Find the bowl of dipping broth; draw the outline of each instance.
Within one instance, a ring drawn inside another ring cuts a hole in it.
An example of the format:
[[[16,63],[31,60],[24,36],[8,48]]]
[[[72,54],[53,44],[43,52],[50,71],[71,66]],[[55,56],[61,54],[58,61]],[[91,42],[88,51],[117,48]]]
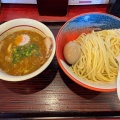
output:
[[[16,19],[8,21],[0,25],[0,78],[1,80],[12,81],[21,81],[29,79],[39,74],[45,70],[51,62],[55,54],[56,45],[55,43],[55,39],[53,34],[49,28],[47,26],[40,22],[32,19],[24,18],[18,18],[20,19]]]
[[[62,26],[57,35],[56,40],[56,54],[57,60],[61,68],[68,77],[76,83],[88,89],[100,92],[111,92],[116,91],[116,81],[118,70],[118,63],[115,57],[119,54],[120,50],[120,19],[114,16],[107,14],[95,12],[93,13],[88,13],[79,15],[74,17],[69,20]]]

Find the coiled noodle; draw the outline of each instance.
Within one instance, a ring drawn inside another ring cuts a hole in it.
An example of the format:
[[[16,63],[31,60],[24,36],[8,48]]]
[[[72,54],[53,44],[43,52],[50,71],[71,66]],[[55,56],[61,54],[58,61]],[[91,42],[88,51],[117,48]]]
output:
[[[70,66],[73,72],[81,78],[88,80],[95,81],[95,82],[99,81],[103,81],[107,82],[115,80],[118,72],[118,63],[116,59],[116,56],[119,54],[120,50],[120,36],[117,32],[110,30],[102,30],[104,31],[99,31],[97,32],[93,31],[90,33],[86,34],[84,33],[79,36],[76,40],[76,41],[79,45],[80,46],[81,56],[77,62],[74,65]]]

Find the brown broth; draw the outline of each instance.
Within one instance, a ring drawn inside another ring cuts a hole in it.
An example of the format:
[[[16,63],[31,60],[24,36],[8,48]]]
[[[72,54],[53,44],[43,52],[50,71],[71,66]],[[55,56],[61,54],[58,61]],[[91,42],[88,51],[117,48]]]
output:
[[[36,70],[45,63],[47,59],[46,56],[46,47],[44,41],[44,37],[41,35],[35,32],[28,30],[19,30],[21,31],[14,32],[14,33],[9,35],[3,39],[0,43],[1,44],[0,57],[0,68],[7,73],[11,75],[15,75],[15,76],[28,74],[34,72]],[[14,43],[16,37],[20,35],[22,35],[23,34],[27,34],[30,38],[30,43],[34,43],[39,49],[38,49],[40,54],[39,56],[33,55],[32,55],[28,57],[26,57],[22,59],[18,62],[14,64],[12,60],[13,58],[12,59],[12,54],[13,50],[18,46]],[[8,56],[8,47],[11,43],[12,44],[10,50],[11,51],[9,57],[10,55],[10,59],[6,60],[6,56]]]

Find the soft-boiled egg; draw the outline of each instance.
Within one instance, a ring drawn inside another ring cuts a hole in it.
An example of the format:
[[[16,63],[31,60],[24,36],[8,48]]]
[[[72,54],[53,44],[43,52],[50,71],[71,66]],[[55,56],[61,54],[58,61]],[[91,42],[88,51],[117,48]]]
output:
[[[70,64],[74,64],[79,60],[80,56],[80,47],[78,43],[74,41],[71,41],[69,42],[64,46],[63,53],[65,60]]]

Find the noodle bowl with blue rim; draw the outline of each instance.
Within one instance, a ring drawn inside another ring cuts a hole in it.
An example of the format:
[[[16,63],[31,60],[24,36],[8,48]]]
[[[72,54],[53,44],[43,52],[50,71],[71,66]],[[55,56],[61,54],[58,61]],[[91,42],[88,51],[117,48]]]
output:
[[[107,92],[116,91],[116,80],[118,69],[118,64],[116,59],[114,58],[119,54],[120,50],[120,38],[119,34],[120,34],[119,30],[120,26],[120,19],[114,16],[108,14],[100,13],[87,13],[75,17],[66,22],[62,27],[58,33],[56,40],[57,45],[56,50],[56,54],[59,65],[68,77],[78,84],[86,88],[97,91],[103,92]],[[72,64],[67,61],[67,58],[71,60],[73,60],[74,57],[75,59],[75,54],[79,54],[79,51],[75,45],[74,43],[73,47],[74,46],[73,50],[71,48],[71,51],[69,49],[71,45],[72,47],[72,42],[76,42],[80,45],[81,49],[80,54],[79,60]],[[110,78],[108,81],[108,79],[104,79],[107,75],[107,73]],[[101,39],[106,38],[102,42],[98,40],[99,37]],[[66,44],[71,43],[66,47],[66,51],[65,49]],[[68,52],[71,52],[71,57],[71,59],[69,55],[70,53]],[[75,52],[76,49],[77,53],[73,53],[72,52],[73,51]],[[110,44],[106,43],[108,40]],[[81,54],[85,52],[84,56]],[[98,66],[100,66],[100,69],[98,69]],[[65,51],[66,53],[66,57],[64,52]],[[106,37],[107,35],[108,33],[108,38]],[[112,45],[115,43],[115,46]],[[114,30],[114,32],[112,31],[110,30]],[[85,45],[86,43],[86,47],[85,49]],[[96,51],[95,53],[92,51]],[[81,56],[84,58],[80,58]],[[113,46],[113,48],[110,47]],[[92,44],[95,43],[94,45]],[[97,47],[99,48],[94,48]],[[94,72],[94,77],[93,75]]]

